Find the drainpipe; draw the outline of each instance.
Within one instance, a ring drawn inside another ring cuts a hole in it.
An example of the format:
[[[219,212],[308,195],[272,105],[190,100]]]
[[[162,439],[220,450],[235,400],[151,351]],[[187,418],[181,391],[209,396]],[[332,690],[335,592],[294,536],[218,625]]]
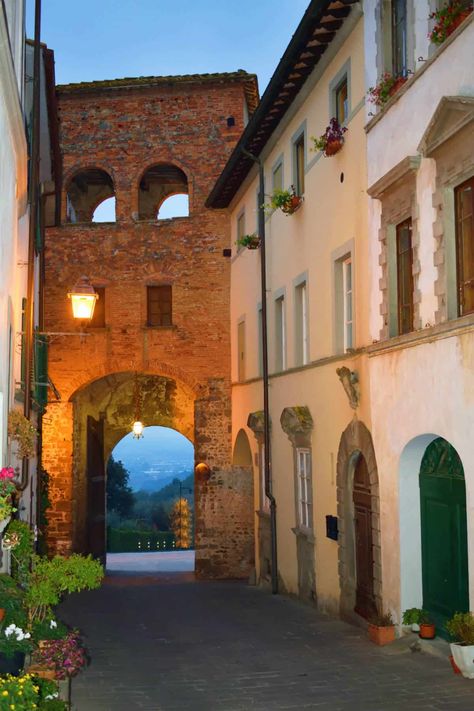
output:
[[[272,492],[270,426],[269,399],[268,351],[267,318],[266,257],[265,226],[265,217],[264,204],[265,200],[264,185],[264,168],[262,160],[246,150],[242,149],[244,154],[258,164],[259,168],[258,223],[258,233],[260,240],[261,272],[262,333],[263,387],[264,435],[264,449],[265,453],[264,464],[264,472],[265,494],[269,500],[270,504],[271,563],[272,594],[278,594],[277,544],[276,511],[276,500]]]
[[[28,254],[27,297],[25,320],[25,379],[24,402],[24,416],[30,420],[31,412],[31,395],[34,337],[34,282],[35,260],[35,240],[38,216],[39,177],[40,99],[40,63],[41,49],[40,42],[41,20],[41,0],[35,0],[35,23],[34,48],[32,123],[32,131],[30,160],[29,191],[30,213]],[[29,474],[29,460],[25,457],[22,462],[22,478],[21,489],[27,488]]]

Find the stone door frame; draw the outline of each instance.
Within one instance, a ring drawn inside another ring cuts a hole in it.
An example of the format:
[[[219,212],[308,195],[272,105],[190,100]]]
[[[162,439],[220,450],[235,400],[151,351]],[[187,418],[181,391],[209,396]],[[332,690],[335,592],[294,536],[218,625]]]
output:
[[[367,623],[354,610],[356,599],[356,575],[354,513],[352,496],[355,465],[358,455],[362,454],[366,461],[370,480],[372,504],[372,533],[374,572],[374,595],[377,609],[382,612],[382,582],[381,559],[380,513],[379,480],[374,448],[370,432],[363,422],[354,419],[342,433],[338,450],[336,483],[337,487],[337,506],[339,535],[338,540],[338,563],[340,587],[340,613],[342,617],[363,626]]]

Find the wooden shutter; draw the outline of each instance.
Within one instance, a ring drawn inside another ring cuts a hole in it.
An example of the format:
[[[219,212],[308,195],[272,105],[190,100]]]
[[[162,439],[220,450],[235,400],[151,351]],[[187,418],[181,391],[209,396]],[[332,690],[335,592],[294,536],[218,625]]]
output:
[[[455,189],[456,236],[457,270],[458,306],[458,314],[462,315],[474,312],[474,176]]]
[[[170,327],[172,324],[172,287],[168,285],[164,286],[147,286],[147,326],[153,326]]]
[[[412,233],[412,222],[410,218],[396,226],[397,268],[397,291],[398,313],[398,330],[399,334],[407,333],[413,330],[413,314],[414,310],[413,295],[413,258],[412,241],[411,237]]]

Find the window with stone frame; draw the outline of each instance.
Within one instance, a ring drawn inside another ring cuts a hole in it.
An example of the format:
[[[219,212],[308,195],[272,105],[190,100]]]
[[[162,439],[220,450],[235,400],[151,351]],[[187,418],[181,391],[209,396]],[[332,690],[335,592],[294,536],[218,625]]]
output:
[[[147,286],[147,326],[152,327],[172,327],[172,287],[169,285],[161,285],[159,286]]]
[[[285,299],[284,295],[280,295],[275,300],[275,369],[277,373],[286,369],[286,316]]]
[[[414,0],[380,0],[377,7],[378,25],[378,55],[377,64],[379,77],[385,72],[387,72],[397,77],[406,77],[410,69],[413,70],[414,44],[414,20],[415,13]],[[426,13],[429,14],[429,8]]]
[[[458,312],[460,316],[474,312],[474,175],[466,181],[454,189],[455,207],[456,255],[458,302]]]
[[[340,125],[342,125],[346,123],[349,117],[348,86],[348,78],[346,74],[334,90],[334,101],[336,118]]]
[[[420,294],[418,284],[420,268],[418,253],[419,248],[418,209],[416,190],[416,173],[420,161],[419,157],[408,157],[402,161],[372,186],[368,190],[369,195],[380,200],[382,204],[381,223],[379,234],[380,252],[379,261],[382,271],[380,282],[381,304],[380,310],[383,320],[380,336],[381,340],[400,335],[406,327],[407,315],[410,306],[411,314],[407,317],[412,326],[407,330],[416,330],[421,328],[420,304]],[[403,269],[404,291],[400,298],[404,305],[403,312],[406,322],[400,324],[399,281],[401,264],[397,252],[397,229],[402,223],[411,225],[411,250],[408,254],[404,253]],[[406,263],[411,257],[411,272],[412,284],[407,286],[410,266]]]
[[[432,204],[436,214],[433,225],[434,245],[434,263],[436,271],[434,290],[438,302],[433,321],[437,324],[472,313],[472,299],[470,282],[474,277],[472,262],[474,248],[472,227],[472,191],[468,188],[474,176],[474,97],[460,95],[443,97],[437,107],[420,142],[419,151],[423,157],[432,159],[435,163],[435,181],[432,186]],[[460,258],[467,263],[461,267]]]
[[[303,528],[312,528],[312,495],[311,472],[311,453],[309,449],[303,448],[296,448],[296,455],[297,477],[298,501],[298,525]]]

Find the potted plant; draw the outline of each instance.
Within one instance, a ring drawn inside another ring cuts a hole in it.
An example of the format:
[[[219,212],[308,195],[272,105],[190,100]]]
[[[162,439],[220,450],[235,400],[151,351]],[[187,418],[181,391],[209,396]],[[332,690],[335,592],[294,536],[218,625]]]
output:
[[[378,613],[369,620],[368,631],[368,635],[370,640],[379,646],[383,646],[394,641],[395,637],[395,625],[391,613]]]
[[[442,8],[430,14],[428,18],[436,21],[433,30],[429,33],[428,37],[435,45],[441,45],[473,11],[473,6],[472,2],[467,3],[460,0],[453,0]]]
[[[11,551],[11,576],[21,585],[26,586],[29,578],[30,565],[34,550],[34,533],[30,526],[26,521],[18,520],[11,521],[3,538],[2,544],[3,548]]]
[[[245,247],[252,250],[260,248],[260,237],[255,233],[251,233],[253,234],[245,235],[237,240],[236,244],[241,247]]]
[[[8,699],[8,706],[0,706],[0,708],[11,709],[15,709],[15,711],[30,711],[35,708],[41,711],[65,711],[69,708],[68,704],[58,698],[59,696],[57,683],[40,679],[29,673],[19,676],[7,675],[0,677],[0,699]]]
[[[314,150],[322,151],[327,158],[334,155],[340,151],[344,143],[344,134],[349,130],[345,127],[341,127],[336,117],[332,117],[325,131],[319,138],[311,137],[314,142]]]
[[[54,671],[54,677],[58,680],[65,680],[78,674],[81,670],[88,662],[87,654],[79,635],[78,630],[67,632],[67,634],[64,638],[44,640],[42,645],[34,652],[34,662],[41,667]]]
[[[450,645],[453,658],[455,663],[465,678],[474,679],[474,616],[469,612],[457,612],[446,624],[446,629],[451,637],[455,640]]]
[[[423,611],[419,608],[409,608],[403,612],[402,621],[403,625],[406,625],[411,627],[412,632],[419,632],[420,628],[419,624],[421,612]]]
[[[378,83],[375,87],[369,87],[368,94],[369,101],[382,108],[399,89],[406,81],[408,77],[399,76],[395,76],[388,72],[385,72]]]
[[[433,639],[436,635],[436,628],[430,613],[425,610],[420,610],[419,625],[420,628],[419,633],[419,637],[425,639]]]
[[[11,467],[4,467],[0,469],[0,532],[1,534],[9,523],[12,512],[16,511],[16,509],[13,505],[12,499],[13,495],[16,491],[16,486],[14,482],[15,470]]]
[[[0,631],[0,673],[7,673],[17,676],[23,668],[25,661],[25,654],[31,652],[33,646],[31,636],[29,632],[12,623]]]
[[[64,594],[84,590],[94,589],[100,586],[103,576],[103,569],[99,562],[95,560],[90,556],[85,557],[78,554],[73,554],[67,558],[59,556],[49,559],[33,556],[33,568],[29,578],[25,598],[30,628],[36,623],[52,617],[52,608],[58,605]]]
[[[36,451],[37,430],[27,418],[18,410],[13,410],[9,412],[8,425],[8,434],[12,441],[17,442],[17,454],[19,458],[30,458],[34,456]]]
[[[289,190],[283,190],[277,189],[273,191],[269,204],[265,206],[269,211],[280,209],[287,215],[293,214],[300,206],[302,204],[303,198],[297,194],[293,185],[291,185]]]

